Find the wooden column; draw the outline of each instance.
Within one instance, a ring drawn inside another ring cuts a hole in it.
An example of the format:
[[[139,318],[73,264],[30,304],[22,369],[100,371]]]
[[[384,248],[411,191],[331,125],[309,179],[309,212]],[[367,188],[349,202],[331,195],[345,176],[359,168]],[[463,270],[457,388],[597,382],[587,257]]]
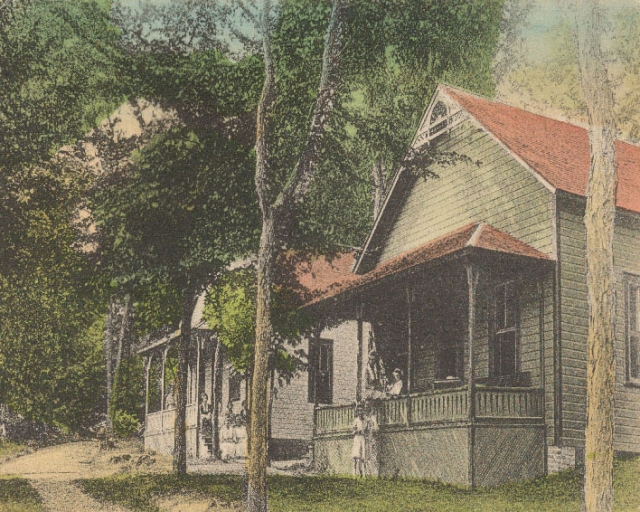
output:
[[[474,424],[475,416],[475,375],[474,352],[474,340],[476,332],[477,287],[479,278],[479,270],[475,264],[470,262],[466,264],[466,271],[468,290],[468,358],[466,372],[466,376],[468,391],[469,421],[470,421],[469,432],[469,463],[468,472],[469,484],[473,489],[475,486],[474,448],[475,440],[475,428]]]
[[[406,295],[407,317],[407,369],[406,373],[407,385],[407,392],[412,393],[413,369],[413,335],[412,328],[413,330],[412,292],[411,283],[406,283]]]
[[[361,296],[357,300],[356,308],[357,328],[357,374],[356,397],[356,401],[359,402],[362,400],[363,392],[363,352],[364,348],[363,335],[363,302]]]
[[[161,405],[160,410],[163,411],[165,410],[165,370],[167,354],[169,349],[169,344],[162,350],[162,362],[160,376],[160,381],[159,385],[161,397]]]
[[[152,365],[153,359],[153,352],[151,352],[149,356],[145,356],[144,360],[145,380],[145,397],[144,412],[144,416],[145,428],[147,424],[147,420],[149,412],[149,396],[150,392],[149,388],[150,382],[150,373]]]
[[[413,371],[413,342],[412,323],[413,319],[412,317],[413,313],[412,308],[412,290],[411,283],[407,282],[405,289],[406,293],[407,321],[407,369],[406,374],[407,394],[410,395],[412,391]],[[411,398],[407,402],[407,413],[406,422],[408,427],[411,423],[411,418],[412,414],[411,407]]]
[[[545,434],[544,451],[544,474],[547,474],[548,466],[548,449],[546,439],[547,428],[546,427],[547,422],[546,407],[546,391],[547,387],[546,383],[545,360],[545,292],[544,282],[545,278],[543,273],[539,278],[537,284],[539,296],[539,343],[540,371],[540,386],[542,389],[542,403],[541,407],[545,425],[544,434]]]
[[[200,438],[202,433],[201,428],[201,413],[200,394],[201,396],[200,386],[201,342],[202,342],[201,337],[197,331],[195,332],[196,344],[196,362],[195,375],[196,383],[195,388],[196,420],[196,442],[195,451],[196,458],[200,458]]]

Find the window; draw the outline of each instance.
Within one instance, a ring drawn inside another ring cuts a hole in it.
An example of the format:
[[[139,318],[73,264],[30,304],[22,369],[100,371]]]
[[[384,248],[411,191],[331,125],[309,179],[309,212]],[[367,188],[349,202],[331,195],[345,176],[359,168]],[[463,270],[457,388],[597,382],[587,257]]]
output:
[[[229,401],[237,401],[241,399],[241,393],[242,375],[238,373],[233,373],[229,379]]]
[[[333,341],[324,339],[310,341],[309,350],[309,362],[308,401],[314,403],[328,404],[332,403],[333,350]]]
[[[494,376],[515,376],[517,371],[517,347],[516,343],[517,333],[517,301],[514,282],[506,282],[496,287],[495,294],[494,334],[493,361],[493,370]]]
[[[627,275],[626,277],[627,287],[626,315],[627,333],[627,380],[640,385],[640,277]]]

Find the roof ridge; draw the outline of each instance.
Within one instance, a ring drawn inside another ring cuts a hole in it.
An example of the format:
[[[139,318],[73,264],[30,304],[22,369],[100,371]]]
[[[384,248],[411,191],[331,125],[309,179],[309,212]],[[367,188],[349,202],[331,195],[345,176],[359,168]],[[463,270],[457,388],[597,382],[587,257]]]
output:
[[[522,111],[545,120],[549,120],[588,131],[590,127],[587,124],[576,121],[571,121],[553,116],[536,112],[507,102],[500,99],[486,97],[465,89],[444,83],[439,84],[446,90],[450,90],[455,93],[459,93],[493,104],[499,104],[504,106]],[[615,141],[636,148],[640,148],[640,145],[621,138],[616,137]]]
[[[474,230],[467,242],[464,246],[471,247],[475,246],[477,242],[480,237],[483,230],[487,224],[486,222],[477,222]]]

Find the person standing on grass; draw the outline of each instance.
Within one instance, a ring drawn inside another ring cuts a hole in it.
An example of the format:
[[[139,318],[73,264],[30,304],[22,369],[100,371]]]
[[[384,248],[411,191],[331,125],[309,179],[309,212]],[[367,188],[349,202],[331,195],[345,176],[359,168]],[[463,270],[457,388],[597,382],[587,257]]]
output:
[[[378,452],[377,435],[379,428],[376,412],[373,402],[370,400],[365,400],[364,411],[364,417],[366,422],[365,451],[366,458],[365,461],[365,473],[369,476],[378,476],[379,469],[378,464]]]
[[[358,476],[363,477],[365,468],[366,456],[366,444],[367,422],[364,416],[364,411],[360,404],[357,404],[355,411],[355,418],[352,425],[353,439],[352,455],[353,461],[353,468],[354,476]]]

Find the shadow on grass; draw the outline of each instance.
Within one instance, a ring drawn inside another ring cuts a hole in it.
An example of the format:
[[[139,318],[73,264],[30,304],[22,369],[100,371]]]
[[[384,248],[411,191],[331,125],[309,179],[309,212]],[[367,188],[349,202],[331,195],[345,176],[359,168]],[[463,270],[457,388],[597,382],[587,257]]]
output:
[[[420,480],[355,479],[347,477],[325,476],[293,476],[273,475],[269,477],[270,507],[273,511],[294,512],[310,511],[325,512],[349,512],[354,511],[381,512],[390,510],[451,512],[484,511],[515,511],[580,512],[581,505],[582,471],[578,469],[530,481],[507,484],[491,489],[470,490],[461,487]],[[193,475],[182,477],[171,475],[121,475],[107,478],[79,481],[85,491],[102,501],[118,503],[137,511],[154,512],[160,511],[154,500],[159,497],[194,494],[221,504],[238,504],[242,501],[244,483],[241,475]],[[638,510],[640,506],[640,457],[616,461],[616,511]]]
[[[44,511],[41,498],[35,489],[31,486],[27,480],[19,477],[5,476],[0,476],[0,509],[4,512],[37,512]]]

